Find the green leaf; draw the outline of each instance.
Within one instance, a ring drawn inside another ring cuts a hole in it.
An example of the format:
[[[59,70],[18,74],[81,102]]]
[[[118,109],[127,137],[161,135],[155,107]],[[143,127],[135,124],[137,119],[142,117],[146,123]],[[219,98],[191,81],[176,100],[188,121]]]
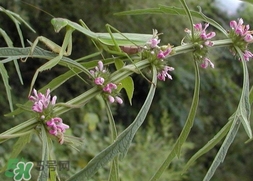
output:
[[[124,63],[121,59],[117,58],[116,60],[115,58],[115,66],[117,70],[121,69],[124,65]]]
[[[121,84],[120,88],[121,87],[125,89],[123,90],[125,90],[128,97],[128,98],[130,105],[132,105],[132,101],[134,90],[134,83],[133,79],[129,76],[127,77],[120,82]]]
[[[249,91],[249,87],[248,72],[246,67],[246,63],[242,52],[238,47],[234,47],[239,55],[243,65],[244,77],[243,82],[243,86],[240,101],[237,109],[232,118],[232,125],[226,137],[213,162],[205,176],[204,181],[208,181],[211,179],[219,165],[223,162],[227,153],[227,152],[235,137],[241,124],[242,123],[246,132],[251,139],[252,137],[252,133],[251,128],[249,122],[250,112]]]
[[[13,146],[13,150],[12,151],[9,159],[12,159],[17,158],[21,151],[23,150],[27,143],[29,143],[31,139],[32,132],[28,132],[30,133],[24,135],[24,136],[19,137],[19,138]],[[7,163],[1,170],[1,172],[5,170],[7,167]]]
[[[250,90],[249,97],[249,101],[251,105],[253,102],[253,85]]]
[[[8,46],[9,47],[13,47],[13,43],[9,36],[7,35],[5,31],[0,28],[0,33],[3,37],[5,41]],[[18,60],[13,60],[14,62],[15,68],[19,77],[19,79],[22,85],[23,85],[23,82],[21,74],[19,67],[19,65],[17,61]]]
[[[240,122],[241,123],[237,116],[234,116],[232,122],[232,126],[230,128],[229,132],[226,137],[214,160],[208,171],[205,176],[203,180],[204,181],[209,181],[211,179],[219,165],[224,161],[226,155],[228,150],[234,139],[240,126]]]
[[[123,87],[124,89],[125,90],[128,97],[128,99],[131,106],[132,104],[132,99],[134,91],[134,83],[133,79],[129,76],[125,78],[126,79],[121,80],[119,87],[118,85],[119,92]],[[120,59],[115,59],[115,66],[117,70],[118,70],[124,67],[124,62]]]
[[[4,84],[7,96],[7,97],[9,104],[10,110],[13,111],[13,107],[11,93],[11,88],[9,84],[9,79],[8,74],[3,63],[0,62],[0,73],[2,77]]]
[[[47,162],[49,159],[50,152],[48,142],[47,132],[44,126],[42,124],[41,126],[41,133],[42,149],[41,166],[42,166],[40,171],[39,172],[38,178],[37,181],[47,181],[49,176],[49,170],[47,164]]]
[[[111,164],[111,167],[108,181],[118,181],[119,179],[119,173],[118,168],[119,170],[118,165],[118,157],[116,156],[113,160]]]
[[[162,14],[181,15],[187,15],[184,8],[179,8],[177,7],[160,5],[158,8],[139,9],[135,10],[119,12],[120,13],[115,13],[115,15],[137,15],[154,14]],[[226,30],[220,25],[215,21],[213,19],[209,18],[202,13],[201,11],[199,12],[191,10],[190,11],[190,12],[192,16],[201,20],[209,23],[213,26],[220,30],[225,36],[228,36],[228,34]]]
[[[132,46],[133,44],[139,46],[143,46],[147,43],[146,42],[150,40],[153,36],[152,34],[146,34],[128,33],[111,33],[113,34],[105,33],[96,33],[96,34],[98,37],[99,41],[106,45],[112,46],[116,46],[115,45],[112,39],[112,35],[115,40],[118,46]]]
[[[251,107],[249,100],[249,77],[248,72],[247,65],[242,52],[238,47],[235,47],[242,61],[243,71],[243,87],[242,92],[238,109],[237,113],[243,125],[246,132],[250,139],[252,138],[252,130],[250,125],[250,121]]]
[[[190,28],[191,32],[193,32],[194,32],[193,23],[194,25],[193,20],[193,19],[190,11],[185,1],[186,0],[180,0],[181,3],[185,11],[185,12],[189,19],[190,23],[191,30]],[[194,38],[194,34],[192,33],[192,38]]]
[[[26,145],[26,144],[30,142],[32,133],[31,131],[30,133],[23,136],[19,138],[15,144],[14,143],[13,149],[11,154],[11,158],[16,158]]]
[[[154,66],[153,68],[153,78],[152,82],[155,84],[151,84],[151,87],[146,99],[142,107],[137,116],[131,125],[120,134],[117,138],[114,143],[109,146],[101,152],[89,162],[87,166],[79,172],[67,180],[70,181],[82,181],[87,179],[94,175],[98,170],[100,168],[105,165],[116,156],[119,154],[126,154],[127,151],[131,143],[133,138],[137,131],[144,121],[152,102],[155,92],[156,86],[154,86],[157,82],[157,72]]]
[[[186,172],[195,161],[204,154],[208,152],[209,151],[221,141],[226,135],[230,129],[231,125],[232,125],[232,121],[229,121],[213,138],[204,146],[190,158],[190,159],[186,164],[184,167],[182,173]],[[233,119],[232,118],[232,115],[231,118],[229,120]]]
[[[0,143],[2,143],[6,141],[11,138],[15,137],[19,137],[22,136],[27,133],[34,130],[34,129],[38,123],[38,121],[34,118],[32,118],[28,120],[24,122],[23,122],[16,126],[11,128],[8,130],[0,134]]]
[[[200,79],[199,70],[197,61],[194,61],[195,73],[195,86],[192,104],[189,112],[188,117],[182,131],[181,131],[180,135],[177,140],[169,154],[165,160],[150,180],[150,181],[154,181],[158,179],[159,179],[162,174],[168,167],[172,161],[176,156],[179,156],[182,145],[184,144],[188,136],[193,125],[197,109],[199,100]]]
[[[19,35],[20,41],[22,45],[23,48],[24,46],[24,40],[20,26],[21,22],[20,24],[20,21],[24,23],[28,28],[34,32],[36,31],[32,29],[30,25],[29,27],[29,24],[17,14],[8,10],[6,10],[2,7],[0,7],[0,11],[3,12],[12,20],[15,25]]]

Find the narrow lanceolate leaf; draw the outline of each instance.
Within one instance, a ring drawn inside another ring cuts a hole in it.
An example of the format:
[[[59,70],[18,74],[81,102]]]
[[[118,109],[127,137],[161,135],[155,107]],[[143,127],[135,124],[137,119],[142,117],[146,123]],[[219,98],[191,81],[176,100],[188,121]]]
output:
[[[188,136],[193,125],[196,113],[199,100],[200,79],[199,71],[197,61],[194,62],[195,72],[195,86],[192,104],[190,109],[188,117],[181,133],[172,149],[165,160],[159,168],[155,173],[150,180],[151,181],[155,181],[159,179],[162,174],[168,167],[172,161],[176,156],[179,156],[181,149],[182,146],[185,142]]]
[[[224,161],[225,157],[230,146],[234,140],[235,137],[241,124],[242,123],[246,132],[251,139],[252,137],[252,133],[251,128],[249,122],[250,112],[249,91],[249,87],[248,72],[246,67],[246,63],[243,56],[242,51],[237,47],[235,47],[236,50],[240,57],[242,61],[244,74],[243,85],[240,101],[237,109],[232,118],[232,125],[220,149],[215,158],[206,175],[205,176],[204,181],[208,181],[211,179],[219,165]]]
[[[42,124],[41,126],[41,133],[42,149],[42,153],[40,169],[37,181],[47,181],[49,176],[49,170],[47,164],[46,164],[49,159],[49,149],[47,133],[45,128]]]
[[[228,150],[234,139],[237,133],[241,123],[237,116],[234,116],[233,121],[232,127],[231,125],[230,130],[225,139],[214,160],[208,171],[203,180],[204,181],[209,181],[211,179],[219,165],[224,161],[226,155]]]
[[[172,6],[167,6],[161,5],[157,8],[141,9],[120,12],[118,13],[114,13],[117,15],[137,15],[154,14],[163,14],[182,15],[187,15],[184,8],[180,8]],[[201,20],[209,23],[213,26],[220,30],[223,34],[227,36],[228,34],[226,30],[220,25],[215,21],[213,19],[209,18],[206,16],[200,11],[199,12],[190,10],[190,12],[192,16]]]
[[[0,33],[3,37],[5,41],[8,46],[9,47],[13,47],[13,43],[12,41],[5,31],[0,28]],[[13,60],[17,73],[20,81],[23,86],[23,82],[21,74],[19,67],[18,61],[17,60]]]
[[[13,148],[11,155],[11,158],[16,158],[26,145],[28,143],[29,143],[31,138],[32,132],[29,132],[29,133],[25,135],[20,137],[14,145]]]
[[[19,35],[20,41],[22,45],[22,47],[26,46],[24,44],[24,40],[20,26],[21,22],[25,24],[28,28],[34,32],[36,32],[27,24],[29,23],[27,23],[17,14],[8,10],[6,10],[2,7],[0,7],[0,11],[4,12],[13,22],[15,24],[17,31]]]
[[[7,97],[9,104],[10,110],[13,111],[13,107],[11,93],[11,88],[9,84],[9,79],[8,74],[3,63],[0,62],[0,73],[2,77],[4,84],[7,96]]]
[[[24,148],[26,145],[26,144],[30,142],[31,136],[32,133],[30,131],[29,133],[23,136],[19,137],[19,138],[13,146],[13,149],[9,158],[10,159],[12,159],[17,158],[20,153]],[[7,163],[3,168],[0,169],[0,172],[4,171],[7,167]]]
[[[86,167],[76,174],[67,180],[70,181],[81,181],[86,180],[94,175],[98,170],[100,168],[104,166],[116,156],[120,154],[121,154],[125,155],[131,143],[133,138],[137,131],[144,121],[152,102],[155,92],[156,87],[155,86],[157,82],[157,76],[156,78],[157,73],[155,67],[153,67],[153,78],[150,90],[144,103],[140,111],[132,124],[120,134],[117,138],[114,143],[109,146],[90,161]]]
[[[250,139],[252,138],[252,130],[250,125],[250,121],[251,107],[249,97],[249,78],[247,66],[246,61],[244,61],[244,57],[243,54],[240,49],[236,47],[236,49],[242,61],[243,71],[243,87],[242,92],[238,109],[238,115],[243,125],[246,132]]]
[[[209,151],[221,141],[227,134],[231,127],[232,123],[233,122],[229,119],[230,120],[216,135],[204,146],[196,153],[194,154],[186,164],[184,167],[182,172],[184,173],[185,172],[192,166],[197,159]],[[232,117],[231,118],[232,120]]]

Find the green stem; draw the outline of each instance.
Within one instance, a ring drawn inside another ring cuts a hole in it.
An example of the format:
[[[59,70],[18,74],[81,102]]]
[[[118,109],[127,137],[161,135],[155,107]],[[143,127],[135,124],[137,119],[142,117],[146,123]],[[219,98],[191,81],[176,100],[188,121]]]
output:
[[[172,161],[177,155],[179,156],[181,148],[183,144],[186,140],[190,132],[191,128],[193,125],[195,117],[197,110],[199,98],[200,82],[199,68],[198,67],[197,61],[194,61],[195,75],[195,86],[192,104],[190,110],[185,124],[181,133],[169,154],[165,160],[153,176],[150,180],[151,181],[155,181],[159,179],[162,174],[168,167]]]
[[[107,113],[110,126],[112,137],[112,143],[116,140],[117,136],[117,131],[115,123],[111,109],[108,101],[105,100],[106,105],[106,109]],[[108,181],[117,181],[119,176],[119,171],[118,160],[118,156],[117,156],[115,157],[114,157],[111,163],[110,173],[109,176]]]
[[[187,44],[179,46],[173,48],[173,49],[175,52],[176,53],[172,55],[172,56],[180,54],[194,51],[194,47],[193,44]],[[224,39],[222,40],[216,40],[211,42],[213,42],[213,46],[211,47],[219,47],[232,46],[233,44],[232,40],[230,39]]]
[[[192,16],[188,7],[185,1],[186,0],[180,0],[180,1],[183,6],[186,13],[188,17],[190,22],[191,32],[195,32],[194,31],[193,26],[194,23],[193,22]],[[192,33],[192,40],[194,38],[194,34]]]
[[[233,43],[231,39],[225,39],[221,40],[212,41],[213,43],[213,47],[217,47],[232,46],[233,44]]]

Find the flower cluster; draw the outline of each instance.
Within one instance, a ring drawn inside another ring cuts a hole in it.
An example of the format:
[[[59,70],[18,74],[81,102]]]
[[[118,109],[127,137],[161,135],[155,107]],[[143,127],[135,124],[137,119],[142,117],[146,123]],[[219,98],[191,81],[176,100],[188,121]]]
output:
[[[185,40],[190,42],[195,45],[194,49],[195,47],[194,55],[196,58],[197,59],[202,61],[201,66],[202,68],[206,68],[210,65],[213,69],[214,67],[214,65],[209,58],[205,57],[208,52],[208,47],[212,47],[213,46],[213,42],[210,40],[217,35],[216,34],[215,32],[211,32],[207,33],[206,30],[208,28],[209,24],[207,22],[204,27],[203,27],[201,23],[199,23],[193,25],[194,30],[193,35],[190,29],[185,29],[185,31],[187,34]]]
[[[102,61],[98,61],[98,66],[95,67],[95,70],[90,70],[91,75],[94,77],[94,81],[95,85],[100,86],[101,86],[104,93],[108,98],[109,102],[112,103],[116,102],[120,104],[124,103],[123,102],[123,100],[116,94],[118,94],[117,89],[117,85],[111,82],[107,82],[108,79],[110,74],[108,70],[104,69],[104,66]]]
[[[33,103],[32,110],[35,112],[39,113],[43,113],[43,111],[45,111],[48,107],[53,106],[55,105],[57,97],[55,96],[53,96],[52,100],[50,94],[50,89],[47,89],[46,93],[45,95],[41,93],[39,93],[34,89],[33,88],[33,93],[34,95],[29,96],[29,101],[30,99]]]
[[[252,37],[253,32],[248,30],[250,29],[250,27],[249,25],[245,25],[242,23],[244,23],[242,18],[238,19],[238,22],[234,20],[233,19],[230,23],[230,26],[232,30],[232,31],[229,32],[229,36],[233,42],[234,45],[239,47],[244,53],[244,59],[247,61],[249,61],[250,58],[253,58],[253,53],[248,50],[247,49],[248,44],[253,42],[253,35]],[[232,51],[234,51],[233,49]]]
[[[64,139],[63,133],[65,132],[65,130],[69,128],[69,126],[63,123],[61,118],[53,116],[53,108],[56,102],[57,97],[55,96],[51,97],[53,98],[51,100],[50,89],[47,89],[46,94],[39,93],[35,90],[37,89],[33,89],[33,95],[30,95],[29,98],[33,103],[32,110],[37,113],[39,114],[40,120],[41,118],[45,122],[50,134],[55,136],[59,138],[59,143],[63,145]]]
[[[69,126],[63,123],[61,118],[57,117],[53,117],[55,118],[51,118],[48,122],[47,120],[46,125],[47,125],[49,129],[49,133],[55,136],[59,137],[59,143],[62,144],[63,144],[64,140],[63,138],[64,138],[63,134],[65,131],[65,130],[69,128]]]
[[[167,66],[165,61],[163,60],[166,58],[172,53],[172,48],[169,44],[167,45],[159,46],[160,41],[161,41],[158,36],[159,36],[157,30],[153,30],[153,35],[152,39],[149,40],[144,47],[143,56],[146,58],[157,67],[158,71],[158,72],[157,76],[159,80],[165,81],[166,77],[170,79],[172,79],[172,76],[167,72],[169,71],[173,71],[174,69],[173,67]]]

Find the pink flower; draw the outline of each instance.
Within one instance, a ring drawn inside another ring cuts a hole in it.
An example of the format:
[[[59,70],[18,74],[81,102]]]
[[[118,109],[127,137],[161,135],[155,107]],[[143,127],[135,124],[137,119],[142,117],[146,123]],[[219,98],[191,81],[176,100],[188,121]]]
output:
[[[122,104],[123,102],[123,101],[120,97],[116,96],[115,99],[117,103]]]
[[[104,92],[108,92],[110,95],[114,89],[117,89],[117,85],[113,83],[110,83],[106,85],[103,89]]]
[[[98,65],[96,66],[94,70],[90,70],[91,75],[96,78],[97,77],[101,76],[101,74],[106,73],[106,69],[104,69],[104,66],[102,61],[98,61]]]
[[[155,29],[153,29],[153,35],[152,39],[151,39],[145,44],[149,47],[148,48],[152,49],[157,48],[159,48],[158,44],[160,43],[160,39],[158,39],[158,37],[159,35],[157,30]]]
[[[252,43],[253,41],[253,36],[250,34],[246,34],[244,38],[244,40],[248,43]]]
[[[243,25],[243,23],[244,23],[242,18],[240,18],[239,20],[238,18],[238,23],[235,21],[234,20],[230,22],[230,26],[234,31],[237,35],[244,36],[249,32],[247,31],[251,28],[250,27],[249,25]]]
[[[55,105],[57,97],[55,96],[53,96],[52,100],[50,94],[50,89],[47,89],[46,93],[45,95],[41,93],[38,93],[36,89],[33,89],[33,93],[34,95],[29,96],[29,100],[30,100],[35,103],[33,104],[32,109],[32,110],[36,112],[42,112],[46,109],[47,109],[49,105]]]
[[[108,99],[110,103],[114,103],[115,101],[120,104],[124,103],[123,102],[123,100],[118,96],[113,97],[112,95],[108,95]]]
[[[103,63],[104,62],[100,61],[98,63],[98,69],[99,71],[103,71]]]
[[[157,56],[158,59],[164,59],[165,58],[171,53],[172,49],[173,48],[167,48],[165,51],[161,50],[159,52]]]
[[[202,24],[200,23],[196,24],[194,24],[194,27],[196,31],[200,32],[200,37],[204,40],[210,39],[216,36],[216,33],[214,32],[206,33],[206,30],[209,25],[209,23],[206,23],[204,29],[202,29]]]
[[[229,35],[233,42],[235,46],[238,46],[244,53],[244,59],[247,61],[249,61],[250,58],[253,58],[253,53],[248,50],[247,49],[248,44],[253,42],[253,35],[252,37],[253,32],[249,30],[250,28],[250,26],[249,25],[245,25],[243,24],[244,22],[242,18],[241,18],[236,21],[234,20],[230,21],[230,27],[231,27],[233,31],[231,31]],[[233,53],[233,50],[232,51]]]
[[[152,48],[157,48],[159,43],[160,43],[160,39],[154,38],[153,38],[147,42],[147,45],[151,46],[149,47]]]
[[[247,61],[249,61],[249,58],[253,58],[253,53],[247,50],[245,50],[243,56],[244,54],[244,59]]]
[[[54,118],[53,118],[50,120],[46,122],[46,126],[47,125],[49,129],[49,133],[56,136],[62,134],[60,133],[64,133],[66,129],[70,128],[69,127],[68,125],[63,123],[61,118],[57,117],[56,117]]]
[[[114,103],[115,99],[113,96],[109,95],[108,94],[108,98],[110,103]]]
[[[160,80],[165,81],[166,77],[172,80],[172,76],[168,73],[168,71],[172,71],[175,69],[173,67],[165,66],[164,69],[157,74],[157,78]]]
[[[95,70],[98,72],[104,72],[107,70],[104,69],[103,62],[102,61],[98,61],[98,66],[95,67]]]
[[[207,68],[209,64],[213,69],[214,67],[214,65],[211,61],[211,60],[205,57],[202,64],[201,65],[202,68]]]
[[[103,85],[104,81],[104,78],[102,77],[97,77],[96,79],[95,77],[94,83],[97,85]]]

